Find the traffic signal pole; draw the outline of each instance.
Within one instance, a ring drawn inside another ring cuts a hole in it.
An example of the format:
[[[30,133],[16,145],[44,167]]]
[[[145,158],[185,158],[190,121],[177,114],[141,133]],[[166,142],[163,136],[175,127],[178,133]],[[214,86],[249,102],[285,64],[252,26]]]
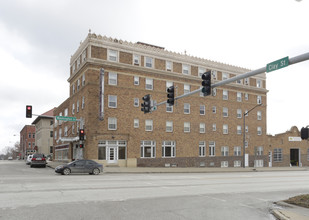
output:
[[[211,85],[211,88],[214,88],[220,86],[225,85],[229,83],[234,82],[238,80],[246,78],[263,73],[273,71],[286,66],[302,62],[308,60],[309,60],[309,52],[301,55],[299,55],[288,59],[288,64],[283,64],[279,62],[281,60],[278,60],[278,64],[273,64],[273,65],[275,69],[268,68],[269,64],[264,67],[233,77],[216,83]],[[202,91],[202,87],[198,89],[193,91],[186,94],[181,95],[174,98],[174,100],[176,100],[198,93]],[[159,103],[155,106],[159,106],[167,103],[167,101],[164,101]],[[276,65],[285,65],[277,68]],[[270,63],[271,64],[275,62]]]

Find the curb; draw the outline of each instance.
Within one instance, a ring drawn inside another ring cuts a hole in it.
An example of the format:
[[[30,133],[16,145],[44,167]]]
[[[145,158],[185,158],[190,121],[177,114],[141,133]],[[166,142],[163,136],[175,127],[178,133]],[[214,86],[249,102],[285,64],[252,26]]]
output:
[[[282,220],[290,220],[290,218],[286,216],[279,210],[272,210],[271,212],[277,219]]]

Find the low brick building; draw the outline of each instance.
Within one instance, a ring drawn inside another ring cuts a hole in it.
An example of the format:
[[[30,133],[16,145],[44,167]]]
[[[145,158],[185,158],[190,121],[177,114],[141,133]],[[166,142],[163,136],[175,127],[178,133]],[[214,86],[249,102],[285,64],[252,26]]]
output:
[[[301,140],[300,136],[300,132],[296,126],[293,126],[291,129],[284,133],[273,135],[275,136],[269,135],[268,136],[269,160],[269,166],[277,167],[284,166],[309,166],[309,140]]]
[[[33,125],[25,125],[20,132],[20,146],[21,158],[24,159],[29,155],[35,153],[35,126]]]
[[[70,65],[70,75],[68,79],[70,86],[70,97],[55,110],[55,115],[59,116],[76,117],[78,121],[56,121],[54,131],[54,156],[55,160],[69,161],[74,159],[83,158],[93,159],[107,165],[130,166],[175,166],[240,167],[244,163],[250,166],[268,166],[267,146],[266,123],[267,94],[265,73],[219,87],[213,89],[211,96],[204,97],[201,93],[177,100],[174,106],[162,105],[154,112],[146,114],[142,112],[140,106],[144,95],[149,94],[159,103],[167,100],[166,90],[171,84],[175,86],[177,96],[201,88],[201,74],[211,69],[212,75],[212,84],[250,71],[247,69],[204,59],[168,51],[161,47],[143,43],[133,43],[89,33],[71,58]],[[81,127],[85,129],[86,138],[81,149],[78,137],[78,131]],[[243,155],[243,132],[246,132],[246,162]],[[244,113],[254,108],[246,117],[246,123],[244,127]]]

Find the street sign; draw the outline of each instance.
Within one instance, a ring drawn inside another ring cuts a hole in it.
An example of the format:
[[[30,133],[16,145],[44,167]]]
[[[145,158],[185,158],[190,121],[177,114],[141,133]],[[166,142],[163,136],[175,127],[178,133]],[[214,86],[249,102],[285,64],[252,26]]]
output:
[[[56,120],[69,121],[76,121],[76,117],[72,117],[60,116],[56,116]]]
[[[266,72],[269,72],[277,70],[285,67],[289,65],[289,58],[288,56],[283,58],[268,64],[267,64],[266,68]]]

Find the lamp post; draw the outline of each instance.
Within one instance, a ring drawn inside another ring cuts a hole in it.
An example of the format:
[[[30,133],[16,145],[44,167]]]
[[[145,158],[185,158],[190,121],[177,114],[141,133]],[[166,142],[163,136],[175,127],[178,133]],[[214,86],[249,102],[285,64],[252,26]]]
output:
[[[243,129],[244,127],[243,134],[243,168],[245,168],[245,149],[246,131],[245,126],[246,128],[245,121],[246,114],[247,116],[249,113],[250,112],[256,108],[257,107],[262,105],[262,103],[259,104],[255,106],[251,109],[245,112],[244,111],[243,118],[243,127],[244,125]]]

